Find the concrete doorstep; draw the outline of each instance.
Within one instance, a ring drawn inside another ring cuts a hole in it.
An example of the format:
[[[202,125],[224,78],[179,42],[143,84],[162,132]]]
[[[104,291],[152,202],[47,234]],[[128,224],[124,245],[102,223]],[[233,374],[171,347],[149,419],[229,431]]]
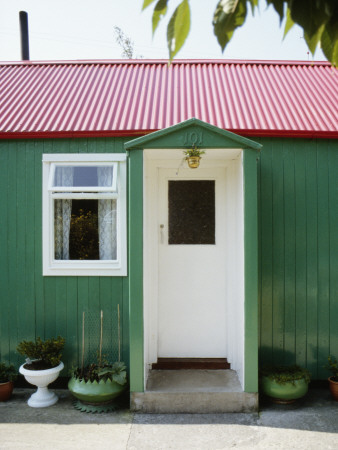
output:
[[[223,413],[254,412],[258,411],[258,395],[253,393],[244,393],[235,370],[201,370],[189,369],[187,370],[150,370],[145,392],[139,393],[132,393],[131,398],[131,409],[136,412],[155,413]]]
[[[212,450],[233,448],[250,449],[338,449],[338,403],[332,400],[328,389],[312,389],[305,398],[292,405],[276,405],[262,400],[259,413],[193,414],[135,414],[125,407],[114,412],[97,414],[79,412],[73,406],[73,400],[68,390],[57,390],[60,399],[56,405],[46,408],[31,408],[26,403],[33,390],[23,389],[15,389],[11,400],[0,404],[0,449],[37,449],[52,450],[75,449],[126,449],[130,450],[155,449],[208,449]]]

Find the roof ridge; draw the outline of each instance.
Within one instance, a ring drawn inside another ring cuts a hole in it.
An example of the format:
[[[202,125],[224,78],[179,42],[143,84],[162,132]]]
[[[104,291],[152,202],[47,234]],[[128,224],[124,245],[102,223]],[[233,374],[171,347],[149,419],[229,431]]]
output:
[[[95,65],[124,64],[128,65],[157,64],[168,64],[168,60],[164,59],[111,59],[105,60],[60,60],[14,61],[0,61],[0,66],[21,66],[44,65]],[[327,61],[313,61],[291,60],[255,60],[233,59],[174,59],[171,64],[227,64],[250,65],[291,65],[300,66],[304,65],[308,66],[317,65],[331,65],[331,63]]]

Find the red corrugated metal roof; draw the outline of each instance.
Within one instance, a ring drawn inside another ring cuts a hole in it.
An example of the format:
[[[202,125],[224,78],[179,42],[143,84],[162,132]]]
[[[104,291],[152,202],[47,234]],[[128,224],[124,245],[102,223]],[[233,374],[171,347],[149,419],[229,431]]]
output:
[[[176,60],[169,66],[165,60],[115,60],[111,61],[36,62],[0,63],[0,138],[19,137],[108,136],[138,135],[165,128],[193,117],[242,135],[299,136],[338,137],[338,70],[324,62],[214,60]]]

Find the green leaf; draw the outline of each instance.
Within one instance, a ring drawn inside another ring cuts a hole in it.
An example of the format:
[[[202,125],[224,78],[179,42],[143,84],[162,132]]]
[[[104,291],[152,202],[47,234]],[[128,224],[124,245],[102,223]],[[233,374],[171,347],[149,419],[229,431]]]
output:
[[[220,0],[217,6],[215,11],[213,20],[214,32],[221,47],[223,51],[231,38],[235,29],[243,24],[245,20],[247,12],[246,4],[246,0]]]
[[[304,35],[307,35],[308,39],[312,40],[320,31],[320,28],[328,22],[330,18],[330,13],[331,9],[329,4],[330,0],[294,0],[289,3],[289,6],[292,20],[296,23],[300,25],[304,30]]]
[[[114,371],[118,372],[119,371],[124,371],[126,370],[126,366],[124,362],[114,362],[112,367]]]
[[[280,21],[281,23],[284,17],[284,2],[287,0],[267,0],[267,4],[269,5],[272,4],[274,8],[279,15],[280,19]]]
[[[167,6],[168,0],[159,0],[155,6],[152,18],[152,30],[153,34],[154,34],[159,23],[162,18],[163,18],[167,11]]]
[[[331,20],[327,23],[322,34],[321,39],[321,45],[323,52],[327,58],[333,65],[338,66],[338,16],[332,16]]]
[[[190,11],[189,4],[188,0],[183,0],[178,6],[174,12],[171,18],[167,28],[167,41],[169,52],[170,62],[183,45],[188,35],[190,28]]]
[[[156,0],[144,0],[143,4],[142,9],[143,10],[146,8]]]
[[[318,30],[317,33],[311,36],[309,36],[307,32],[304,32],[304,37],[310,51],[311,51],[312,55],[314,54],[317,46],[320,41],[321,37],[325,27],[323,24]]]
[[[254,15],[255,8],[258,7],[258,0],[249,0],[249,1],[251,5],[252,16],[253,15]]]
[[[294,23],[291,17],[290,11],[288,7],[286,15],[286,21],[284,31],[283,39],[284,39],[289,31],[294,25]]]
[[[124,371],[120,372],[116,374],[113,374],[113,380],[117,383],[121,385],[122,385],[126,384],[127,380],[126,372]]]
[[[102,377],[106,375],[111,375],[112,373],[112,369],[113,368],[110,367],[106,368],[100,369],[96,371],[100,378],[101,377]]]

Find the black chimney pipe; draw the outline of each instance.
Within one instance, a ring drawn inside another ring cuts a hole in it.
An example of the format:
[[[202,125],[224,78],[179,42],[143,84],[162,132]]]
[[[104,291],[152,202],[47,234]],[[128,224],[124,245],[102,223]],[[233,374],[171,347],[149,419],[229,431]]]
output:
[[[21,59],[24,60],[29,60],[29,44],[28,23],[28,16],[27,12],[23,11],[20,11],[19,14],[20,25],[21,43]]]

